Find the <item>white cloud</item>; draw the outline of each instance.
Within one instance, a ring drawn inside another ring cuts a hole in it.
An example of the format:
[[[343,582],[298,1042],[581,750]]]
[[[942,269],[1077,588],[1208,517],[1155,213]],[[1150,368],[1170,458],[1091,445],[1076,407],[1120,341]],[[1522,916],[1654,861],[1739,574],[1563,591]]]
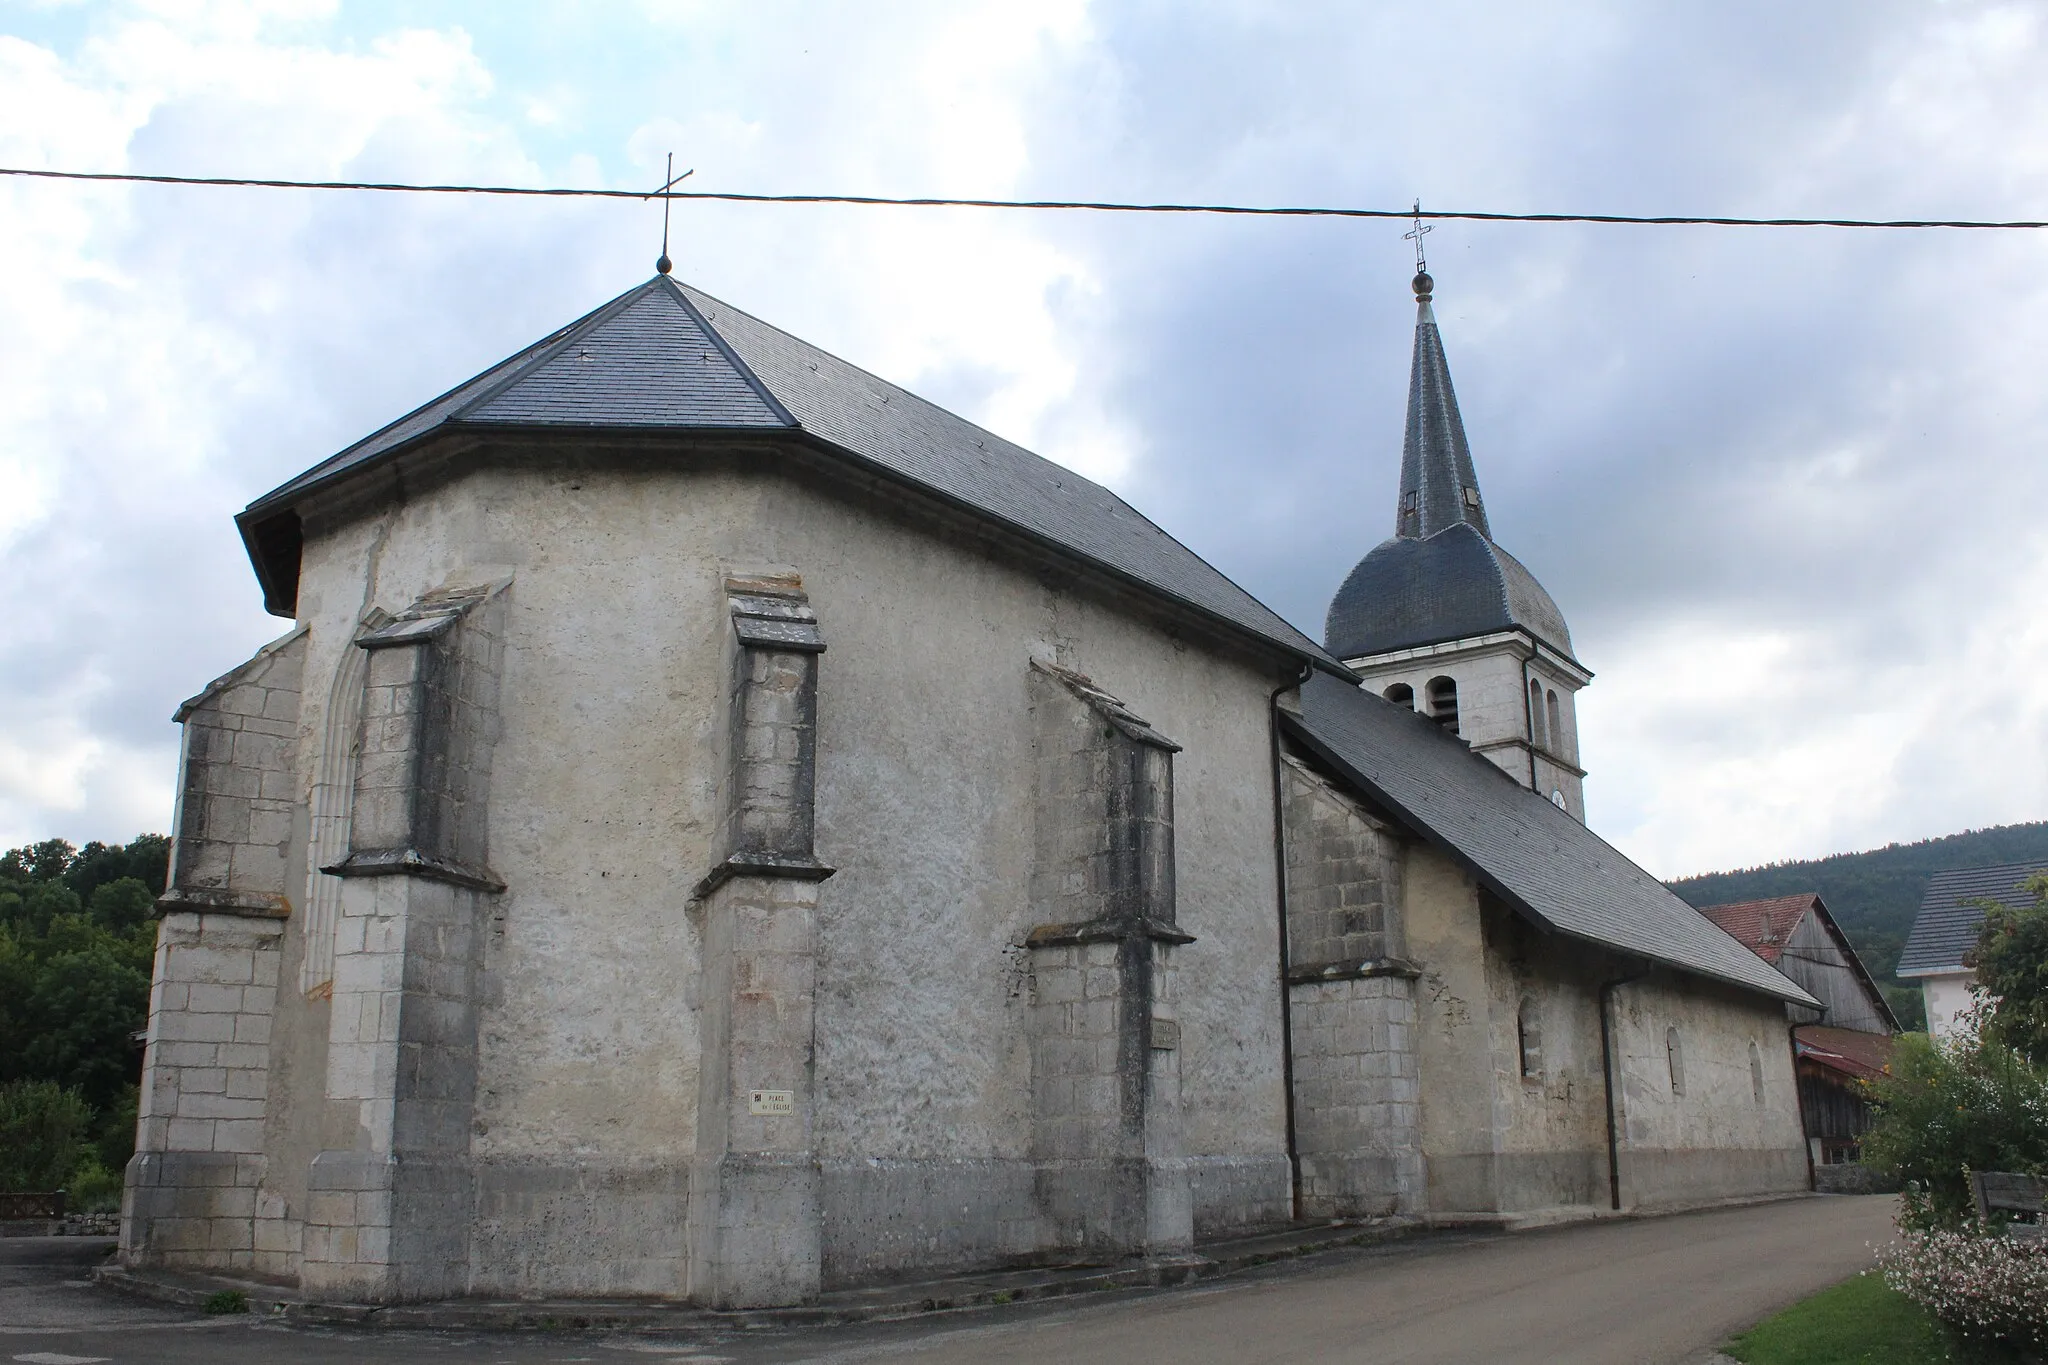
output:
[[[0,35],[0,165],[651,186],[671,149],[702,189],[1394,203],[1488,206],[2048,215],[2048,29],[2033,5],[1872,3],[1827,19],[1757,2],[1682,15],[1590,0],[1544,9],[1455,2],[1428,14],[1342,5],[1177,7],[943,0],[827,7],[662,0],[556,16],[475,6],[461,23],[365,30],[333,3],[137,0],[98,9],[63,47]],[[1597,679],[1583,700],[1595,822],[1661,873],[1808,854],[2042,813],[2036,688],[2048,646],[2030,611],[2048,577],[2032,511],[2048,492],[2033,433],[2048,428],[2037,358],[2048,344],[2048,268],[2034,239],[1456,227],[1432,236],[1448,341],[1497,529],[1560,597]],[[0,184],[0,609],[0,846],[46,835],[117,838],[168,820],[175,702],[273,636],[227,518],[247,499],[640,278],[654,258],[659,206]],[[1406,375],[1405,252],[1394,226],[678,204],[671,251],[681,276],[1120,489],[1198,549],[1309,627],[1345,569],[1384,532]]]

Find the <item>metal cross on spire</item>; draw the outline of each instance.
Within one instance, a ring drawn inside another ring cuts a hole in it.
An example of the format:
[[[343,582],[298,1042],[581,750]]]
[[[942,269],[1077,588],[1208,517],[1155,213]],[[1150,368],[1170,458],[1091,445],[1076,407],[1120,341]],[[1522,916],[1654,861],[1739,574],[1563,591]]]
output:
[[[663,275],[669,274],[673,266],[668,250],[671,192],[676,184],[694,174],[694,167],[678,176],[673,173],[673,152],[667,154],[665,171],[666,177],[665,183],[657,193],[663,198],[663,222],[661,251],[656,263],[657,272]]]
[[[1413,204],[1413,228],[1408,232],[1403,234],[1403,239],[1413,241],[1415,246],[1416,269],[1418,274],[1426,273],[1426,264],[1423,237],[1432,231],[1434,226],[1423,222],[1420,209],[1419,198]]]
[[[1425,304],[1430,301],[1433,291],[1433,280],[1427,269],[1423,239],[1434,227],[1422,220],[1419,198],[1413,202],[1413,228],[1403,235],[1404,240],[1413,240],[1415,247],[1416,272],[1412,284],[1418,301]]]

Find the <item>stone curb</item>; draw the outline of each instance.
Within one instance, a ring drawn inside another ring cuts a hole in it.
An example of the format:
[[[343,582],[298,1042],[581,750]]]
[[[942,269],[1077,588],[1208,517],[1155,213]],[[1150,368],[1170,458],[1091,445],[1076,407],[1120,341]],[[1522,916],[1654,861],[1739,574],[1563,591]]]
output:
[[[831,1292],[818,1305],[718,1312],[684,1304],[594,1300],[446,1300],[416,1304],[380,1305],[320,1302],[270,1284],[224,1276],[132,1270],[112,1264],[94,1269],[94,1283],[133,1297],[198,1311],[217,1291],[243,1292],[250,1315],[269,1321],[406,1330],[573,1331],[663,1332],[696,1329],[754,1330],[770,1328],[842,1326],[1125,1289],[1179,1286],[1321,1252],[1392,1241],[1426,1231],[1419,1219],[1386,1219],[1291,1231],[1211,1245],[1192,1255],[1159,1257],[1117,1265],[1018,1270],[955,1279]]]

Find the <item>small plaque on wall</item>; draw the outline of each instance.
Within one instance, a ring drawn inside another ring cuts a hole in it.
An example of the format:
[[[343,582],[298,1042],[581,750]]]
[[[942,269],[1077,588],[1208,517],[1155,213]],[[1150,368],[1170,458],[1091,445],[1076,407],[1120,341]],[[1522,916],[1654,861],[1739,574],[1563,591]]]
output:
[[[791,1116],[794,1111],[794,1092],[786,1090],[751,1090],[749,1094],[749,1110],[752,1115],[763,1116]]]
[[[1151,1048],[1155,1050],[1170,1051],[1178,1048],[1180,1040],[1180,1024],[1174,1020],[1155,1018],[1151,1021]]]

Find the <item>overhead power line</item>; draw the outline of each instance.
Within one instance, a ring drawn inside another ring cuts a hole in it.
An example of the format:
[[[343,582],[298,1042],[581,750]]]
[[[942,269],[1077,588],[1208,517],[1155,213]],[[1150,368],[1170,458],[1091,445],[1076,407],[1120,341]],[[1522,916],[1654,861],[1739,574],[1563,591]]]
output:
[[[1445,220],[1486,222],[1730,227],[1924,229],[2048,229],[2048,220],[1892,219],[1542,213],[1321,206],[1268,206],[1223,204],[877,196],[832,194],[759,194],[739,192],[607,189],[206,177],[0,167],[0,175],[55,180],[211,187],[562,198],[695,200],[767,204],[801,204],[1162,214]]]

